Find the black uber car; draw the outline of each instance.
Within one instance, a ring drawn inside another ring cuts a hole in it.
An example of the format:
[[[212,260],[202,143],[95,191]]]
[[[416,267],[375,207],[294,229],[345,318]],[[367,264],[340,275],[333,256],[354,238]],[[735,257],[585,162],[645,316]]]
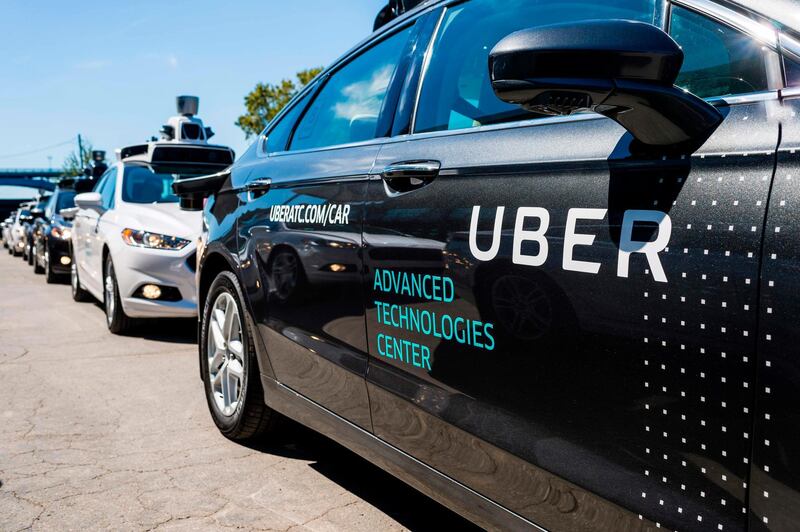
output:
[[[66,209],[71,209],[75,207],[74,200],[76,193],[73,180],[63,180],[44,207],[43,216],[35,221],[33,227],[32,256],[35,273],[44,273],[47,283],[53,283],[64,278],[70,273],[71,265],[71,233],[72,223],[70,214],[65,215],[61,212]]]
[[[276,411],[324,433],[484,527],[568,530],[795,530],[800,528],[800,274],[800,119],[800,2],[796,0],[430,0],[388,23],[337,61],[297,96],[228,172],[176,182],[185,208],[204,208],[204,236],[199,250],[200,368],[212,417],[225,436],[239,440],[274,430]]]

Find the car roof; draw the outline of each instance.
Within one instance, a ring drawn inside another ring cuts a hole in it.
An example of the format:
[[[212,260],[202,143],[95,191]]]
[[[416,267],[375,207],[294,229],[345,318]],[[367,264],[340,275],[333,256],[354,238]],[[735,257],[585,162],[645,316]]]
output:
[[[791,29],[796,32],[800,33],[800,0],[731,0],[730,3],[760,14],[777,22]]]

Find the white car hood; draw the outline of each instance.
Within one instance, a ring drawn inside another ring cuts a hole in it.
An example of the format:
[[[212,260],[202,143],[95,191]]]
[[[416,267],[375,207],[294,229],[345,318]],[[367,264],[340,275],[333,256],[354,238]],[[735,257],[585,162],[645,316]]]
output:
[[[153,204],[126,204],[124,208],[120,210],[120,217],[119,222],[134,230],[141,230],[194,240],[201,234],[202,211],[182,211],[177,203],[155,203]]]

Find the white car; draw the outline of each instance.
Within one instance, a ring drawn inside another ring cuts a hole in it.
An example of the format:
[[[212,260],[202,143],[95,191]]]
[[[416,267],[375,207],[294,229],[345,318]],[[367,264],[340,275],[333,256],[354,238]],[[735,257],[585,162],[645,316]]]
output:
[[[118,153],[119,162],[111,166],[98,181],[93,191],[76,195],[73,213],[71,284],[75,301],[87,300],[90,294],[104,303],[109,331],[119,334],[128,330],[136,318],[194,317],[198,314],[195,276],[197,244],[201,231],[202,213],[180,210],[179,197],[173,194],[172,185],[175,178],[214,173],[233,163],[234,153],[229,147],[208,145],[207,140],[213,133],[196,116],[198,101],[196,97],[180,96],[178,100],[178,116],[172,117],[162,129],[162,140],[122,148]]]
[[[86,300],[89,293],[105,304],[108,325],[111,332],[120,333],[129,328],[132,318],[157,317],[194,317],[197,311],[194,271],[196,241],[200,231],[201,218],[196,213],[180,211],[177,197],[172,194],[173,174],[159,173],[146,164],[120,162],[109,169],[102,177],[93,191],[75,196],[78,210],[75,214],[72,235],[73,257],[71,281],[74,300]]]
[[[37,204],[34,202],[21,204],[16,213],[13,220],[9,226],[7,234],[7,238],[9,253],[15,256],[22,255],[26,244],[25,239],[26,235],[25,228],[25,224],[29,223],[33,220],[33,216],[30,210]]]

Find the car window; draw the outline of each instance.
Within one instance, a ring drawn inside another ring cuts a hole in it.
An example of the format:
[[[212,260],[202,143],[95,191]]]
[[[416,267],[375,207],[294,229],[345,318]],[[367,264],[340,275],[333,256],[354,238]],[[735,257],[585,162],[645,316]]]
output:
[[[121,196],[123,201],[131,203],[147,204],[158,203],[177,203],[179,199],[172,190],[172,185],[175,179],[175,175],[166,173],[157,173],[148,167],[140,166],[130,166],[125,169]]]
[[[312,90],[309,90],[280,118],[279,122],[270,129],[267,139],[266,149],[268,153],[285,151],[292,131],[295,124],[305,108],[312,94]]]
[[[447,10],[436,38],[433,51],[421,91],[414,132],[453,130],[536,117],[536,115],[501,101],[494,94],[489,80],[488,56],[493,47],[502,39],[513,32],[532,27],[594,19],[626,19],[652,23],[655,11],[654,0],[472,0]]]
[[[50,198],[46,205],[45,210],[45,217],[50,218],[57,210],[56,206],[58,199],[61,195],[59,192],[55,192]]]
[[[291,142],[290,150],[302,150],[369,140],[376,137],[379,114],[393,74],[411,32],[410,28],[399,32],[369,49],[348,63],[330,77],[299,123]]]
[[[795,87],[800,86],[800,64],[792,61],[785,57],[784,62],[784,67],[786,75],[786,87]]]
[[[77,193],[73,190],[66,190],[60,192],[55,199],[55,213],[62,211],[60,210],[71,208],[75,206],[74,202],[74,198]]]
[[[685,56],[683,66],[675,84],[702,98],[741,94],[769,90],[769,84],[767,74],[767,56],[777,54],[741,32],[687,9],[673,5],[670,23],[670,34],[682,48]]]
[[[107,210],[113,208],[114,204],[114,197],[117,179],[117,169],[114,168],[108,171],[105,184],[100,192],[102,199],[102,205]]]
[[[108,176],[110,172],[111,171],[107,171],[106,173],[101,176],[92,189],[92,192],[96,192],[101,194],[102,196],[102,190],[104,187],[107,181]]]

